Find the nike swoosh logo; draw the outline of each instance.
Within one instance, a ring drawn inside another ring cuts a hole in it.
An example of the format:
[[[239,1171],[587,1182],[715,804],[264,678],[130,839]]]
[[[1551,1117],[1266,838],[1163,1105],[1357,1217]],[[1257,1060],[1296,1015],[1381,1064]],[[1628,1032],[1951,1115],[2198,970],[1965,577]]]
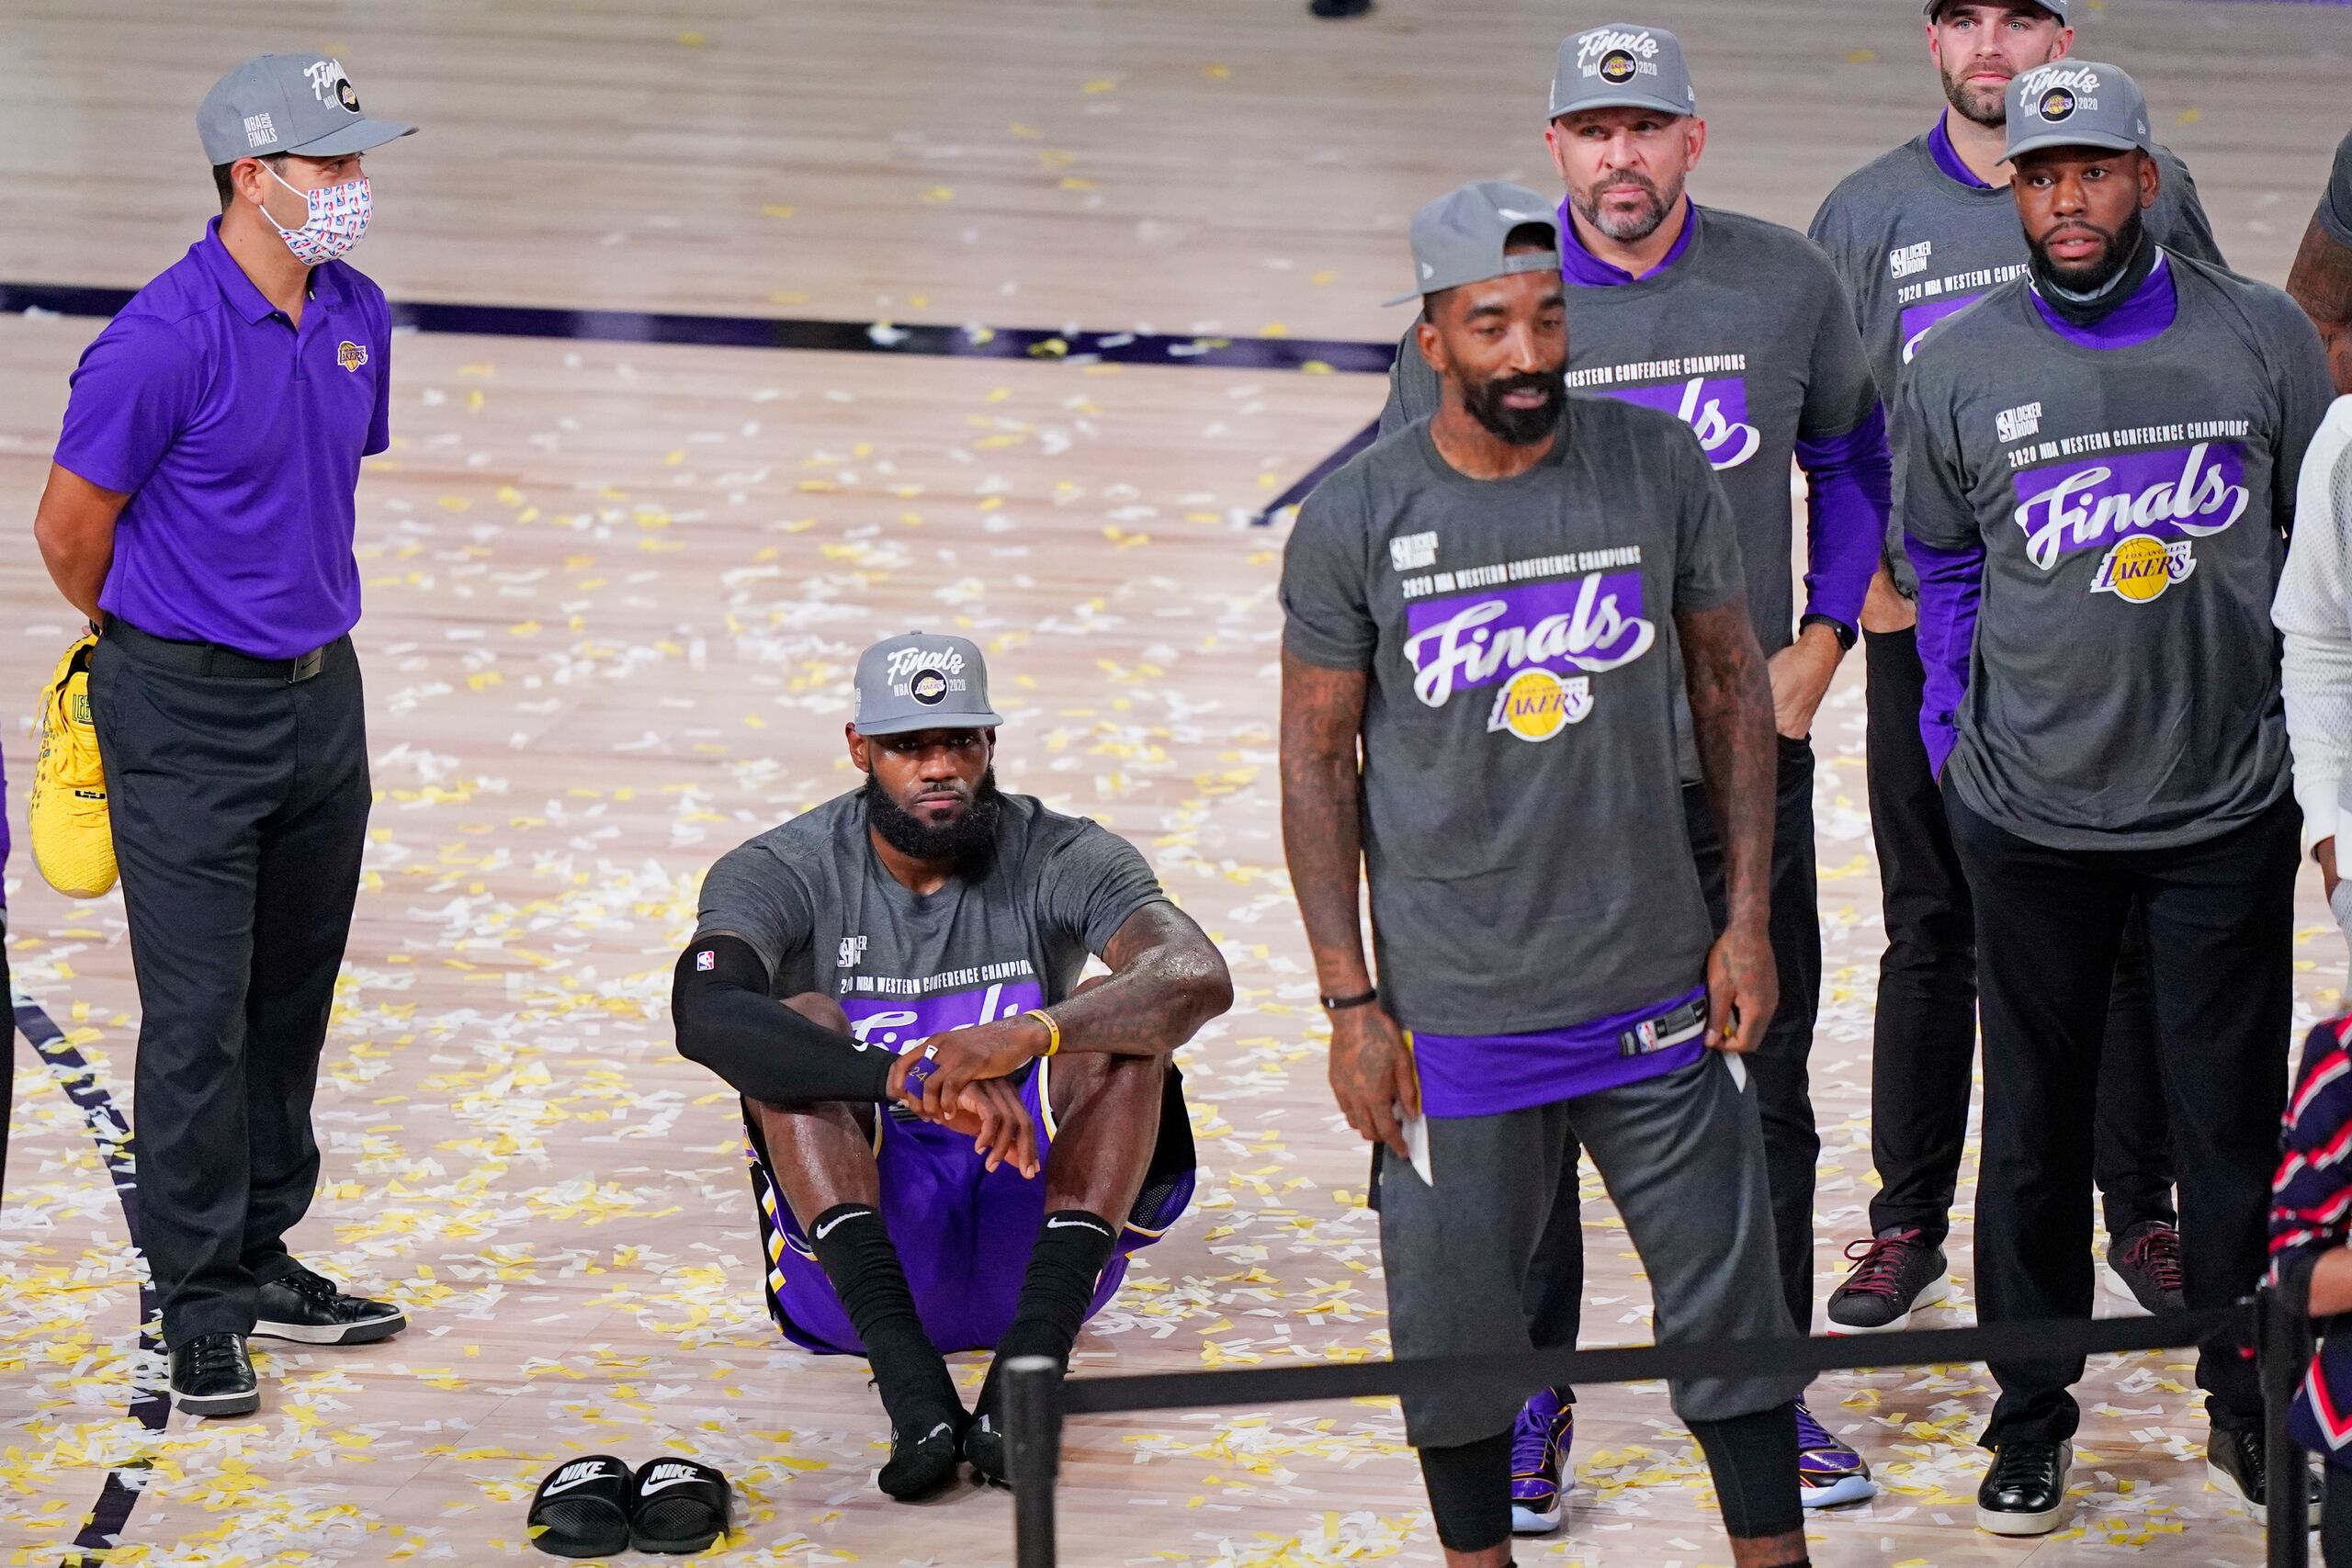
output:
[[[606,1478],[606,1473],[599,1466],[580,1476],[560,1480],[547,1486],[541,1495],[551,1496],[595,1480]]]
[[[1047,1221],[1046,1228],[1088,1228],[1104,1235],[1113,1235],[1107,1227],[1091,1221],[1071,1219],[1056,1219]]]
[[[670,1487],[703,1479],[694,1472],[682,1475],[649,1482],[640,1488],[641,1494],[648,1495]]]
[[[828,1224],[820,1224],[814,1229],[813,1239],[822,1239],[850,1219],[862,1217],[858,1214],[838,1216]]]

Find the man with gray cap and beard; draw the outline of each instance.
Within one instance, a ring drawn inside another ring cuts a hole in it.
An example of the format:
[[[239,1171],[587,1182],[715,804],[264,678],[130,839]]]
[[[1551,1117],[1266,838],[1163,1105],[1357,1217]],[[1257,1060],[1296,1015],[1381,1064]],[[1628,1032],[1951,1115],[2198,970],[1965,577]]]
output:
[[[1441,380],[1439,409],[1376,442],[1308,497],[1285,550],[1281,754],[1284,848],[1331,1028],[1329,1077],[1350,1126],[1378,1145],[1374,1189],[1396,1354],[1411,1358],[1532,1347],[1544,1237],[1577,1225],[1577,1158],[1591,1151],[1650,1280],[1659,1343],[1792,1337],[1776,1278],[1762,1135],[1742,1067],[1764,1038],[1777,995],[1769,919],[1774,755],[1767,684],[1728,505],[1698,441],[1667,411],[1566,392],[1566,310],[1555,218],[1534,192],[1487,181],[1426,206],[1411,225],[1421,321],[1411,348]],[[1782,1568],[1806,1561],[1797,1483],[1796,1375],[1678,1382],[1673,1404],[1705,1451],[1739,1568]],[[1468,1389],[1403,1402],[1449,1568],[1505,1568],[1513,1525],[1514,1393]],[[1718,935],[1687,842],[1677,744],[1678,707],[1686,712],[1722,841],[1727,916]],[[1358,903],[1368,882],[1378,970],[1367,964]]]
[[[2030,270],[1928,333],[1897,400],[1898,503],[1917,577],[1925,694],[1919,724],[1975,908],[1985,1093],[1974,1247],[1980,1317],[1988,1322],[2086,1317],[2091,1305],[2091,1129],[2109,985],[2128,920],[2141,923],[2178,1167],[2184,1295],[2189,1310],[2226,1307],[2262,1272],[2286,1068],[2298,829],[2271,611],[2303,458],[2331,397],[2325,359],[2312,324],[2283,292],[2167,251],[2147,231],[2163,177],[2140,89],[2116,66],[2065,59],[2022,73],[2008,87],[2007,143]],[[1996,1534],[2041,1535],[2064,1520],[2080,1356],[1993,1362],[2001,1393],[1983,1441],[1996,1452],[1978,1495],[1978,1523]],[[2229,1330],[2200,1347],[2197,1373],[2211,1420],[2209,1478],[2258,1513],[2267,1496],[2261,1394],[2253,1362]]]
[[[157,1286],[174,1400],[193,1415],[243,1415],[260,1401],[246,1336],[338,1346],[382,1339],[405,1326],[398,1306],[350,1295],[290,1256],[285,1239],[312,1201],[322,1157],[311,1124],[320,1060],[362,869],[370,794],[361,675],[349,635],[362,612],[353,543],[360,462],[389,446],[390,316],[380,288],[340,259],[367,232],[373,201],[362,155],[416,129],[368,118],[339,60],[312,53],[252,59],[212,86],[196,121],[222,210],[185,256],[144,287],[90,343],[77,366],[34,533],[54,582],[101,638],[88,655],[88,702],[104,767],[141,1008],[133,1120],[138,1146],[141,1246]]]
[[[1976,958],[1973,908],[1916,723],[1922,677],[1910,566],[1901,548],[1898,517],[1864,608],[1869,796],[1886,935],[1874,1010],[1871,1144],[1881,1187],[1870,1202],[1871,1238],[1854,1244],[1855,1265],[1826,1303],[1832,1334],[1906,1327],[1914,1310],[1943,1301],[1951,1286],[1943,1250],[1962,1156],[1975,1051]],[[1927,0],[1926,38],[1948,101],[1931,128],[1848,176],[1825,201],[1810,226],[1849,292],[1881,393],[1891,404],[1923,333],[2027,267],[2005,155],[2006,89],[2018,74],[2068,54],[2070,0]],[[2110,1278],[2149,1311],[2179,1310],[2179,1253],[2172,1166],[2142,944],[2129,933],[2111,997],[2093,1166],[2104,1200]],[[2159,195],[2143,220],[2151,236],[2176,255],[2224,265],[2185,164],[2156,146]]]
[[[715,1071],[742,1094],[770,1312],[782,1333],[807,1349],[866,1358],[892,1427],[891,1452],[876,1484],[901,1501],[935,1492],[967,1461],[984,1481],[1008,1479],[996,1364],[1028,1354],[1067,1362],[1081,1325],[1118,1290],[1131,1252],[1154,1241],[1187,1208],[1194,1182],[1193,1143],[1172,1053],[1231,1004],[1231,984],[1218,950],[1166,897],[1140,853],[1099,825],[998,790],[992,765],[998,726],[980,649],[965,638],[916,632],[877,642],[860,657],[846,744],[865,784],[752,840],[719,861],[704,882],[696,933],[677,964],[672,1006],[679,1051]],[[997,1354],[975,1410],[967,1415],[941,1353],[987,1348]],[[1080,984],[1090,955],[1112,972]]]
[[[1568,318],[1567,388],[1670,412],[1694,430],[1732,507],[1753,631],[1767,658],[1777,735],[1775,824],[1770,903],[1780,1007],[1749,1067],[1763,1123],[1782,1296],[1793,1324],[1809,1328],[1814,1308],[1814,1191],[1819,1148],[1808,1073],[1821,972],[1810,726],[1840,660],[1857,638],[1863,599],[1886,526],[1890,465],[1883,413],[1854,321],[1835,274],[1818,249],[1788,228],[1690,201],[1684,186],[1708,140],[1680,42],[1661,28],[1623,22],[1583,30],[1561,43],[1551,89],[1546,142],[1567,195],[1556,206]],[[1566,1389],[1540,1393],[1526,1409],[1514,1483],[1518,1524],[1528,1534],[1557,1525],[1574,1417]],[[1866,1462],[1799,1404],[1801,1495],[1811,1508],[1863,1500],[1875,1491]],[[1571,1204],[1544,1250],[1536,1342],[1573,1345],[1579,1328],[1583,1247]],[[1681,757],[1686,826],[1717,926],[1725,923],[1722,838],[1687,740]],[[1395,364],[1385,433],[1435,408],[1439,382],[1408,335]],[[1809,477],[1804,600],[1791,592],[1795,522],[1790,479],[1792,457]]]

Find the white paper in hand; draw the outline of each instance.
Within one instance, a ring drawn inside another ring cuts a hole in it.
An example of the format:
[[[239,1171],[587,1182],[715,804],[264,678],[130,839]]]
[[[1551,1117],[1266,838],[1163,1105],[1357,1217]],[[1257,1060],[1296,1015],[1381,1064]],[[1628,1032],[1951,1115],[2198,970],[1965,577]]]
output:
[[[1434,1187],[1426,1119],[1422,1114],[1401,1114],[1400,1118],[1404,1138],[1412,1168],[1426,1186]]]

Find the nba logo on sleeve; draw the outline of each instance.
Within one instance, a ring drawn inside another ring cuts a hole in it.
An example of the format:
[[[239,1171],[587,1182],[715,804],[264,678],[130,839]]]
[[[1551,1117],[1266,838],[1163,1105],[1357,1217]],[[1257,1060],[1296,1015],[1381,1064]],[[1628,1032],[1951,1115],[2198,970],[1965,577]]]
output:
[[[710,972],[715,970],[716,964],[715,950],[702,950],[695,954],[695,967],[698,972]]]

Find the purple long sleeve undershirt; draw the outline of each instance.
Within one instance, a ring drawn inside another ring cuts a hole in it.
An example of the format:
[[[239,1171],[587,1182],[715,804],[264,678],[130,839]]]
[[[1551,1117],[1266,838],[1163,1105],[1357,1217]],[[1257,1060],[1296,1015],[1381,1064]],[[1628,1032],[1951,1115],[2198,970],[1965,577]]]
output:
[[[1934,547],[1906,534],[1905,547],[1917,577],[1917,650],[1923,669],[1922,705],[1918,726],[1933,773],[1939,777],[1957,740],[1957,714],[1966,690],[1986,552],[1981,543],[1956,549]]]
[[[1869,584],[1878,566],[1891,511],[1892,460],[1883,407],[1875,404],[1862,423],[1844,434],[1819,440],[1798,439],[1794,454],[1808,480],[1808,536],[1805,613],[1826,615],[1857,631]]]

